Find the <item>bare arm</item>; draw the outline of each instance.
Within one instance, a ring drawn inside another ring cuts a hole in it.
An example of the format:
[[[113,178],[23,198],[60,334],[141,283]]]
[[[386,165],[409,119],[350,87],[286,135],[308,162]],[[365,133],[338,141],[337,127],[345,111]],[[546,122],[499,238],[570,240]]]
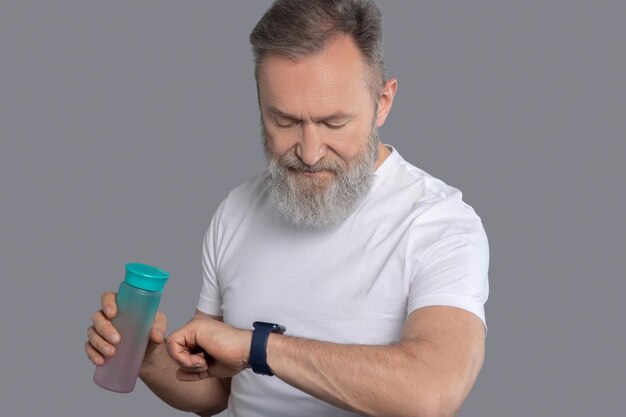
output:
[[[178,378],[187,375],[168,355],[164,336],[166,331],[167,319],[163,313],[158,312],[150,334],[150,339],[140,371],[140,377],[147,386],[159,397],[171,406],[181,410],[195,412],[203,416],[209,416],[217,413],[226,408],[230,391],[230,378],[212,378],[190,381],[188,377],[183,381]],[[88,357],[96,365],[102,365],[107,358],[116,354],[115,346],[120,342],[119,334],[110,321],[117,315],[117,308],[115,300],[116,294],[112,292],[107,292],[102,295],[102,308],[95,313],[92,318],[93,324],[88,331],[88,340],[84,346]],[[211,316],[196,310],[194,317],[209,318],[220,321],[221,317]]]
[[[408,316],[402,340],[392,345],[353,345],[322,342],[275,334],[269,336],[267,348],[267,361],[274,374],[289,384],[322,400],[342,408],[371,416],[447,417],[456,415],[472,387],[482,366],[484,355],[484,327],[480,319],[471,313],[455,307],[433,306],[418,309]],[[248,367],[252,331],[239,329],[215,320],[197,319],[171,334],[167,342],[169,355],[182,367],[192,370],[195,363],[202,366],[192,375],[196,379],[234,375]],[[217,362],[207,363],[192,353],[200,346]]]
[[[293,386],[331,404],[371,416],[455,416],[477,378],[484,359],[484,327],[480,319],[467,311],[452,307],[434,306],[417,309],[408,317],[402,340],[395,344],[386,346],[344,345],[302,339],[274,334],[270,336],[267,348],[268,364],[276,376]]]
[[[152,392],[168,404],[177,409],[195,413],[201,416],[211,416],[222,411],[227,407],[230,390],[230,378],[210,378],[193,381],[183,377],[181,381],[181,370],[178,364],[172,360],[167,351],[165,342],[155,346],[153,352],[146,356],[140,372],[140,377]],[[195,317],[211,318],[222,322],[222,317],[212,316],[196,310]]]

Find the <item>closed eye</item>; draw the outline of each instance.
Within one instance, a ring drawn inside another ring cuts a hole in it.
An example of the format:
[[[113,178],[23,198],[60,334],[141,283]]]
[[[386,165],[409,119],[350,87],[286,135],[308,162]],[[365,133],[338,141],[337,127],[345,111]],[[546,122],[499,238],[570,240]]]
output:
[[[324,122],[324,124],[325,126],[331,129],[340,129],[344,127],[348,124],[348,121],[340,123],[336,123]]]
[[[278,119],[274,121],[278,127],[285,128],[289,128],[297,126],[299,123],[299,121],[291,120],[278,120]]]

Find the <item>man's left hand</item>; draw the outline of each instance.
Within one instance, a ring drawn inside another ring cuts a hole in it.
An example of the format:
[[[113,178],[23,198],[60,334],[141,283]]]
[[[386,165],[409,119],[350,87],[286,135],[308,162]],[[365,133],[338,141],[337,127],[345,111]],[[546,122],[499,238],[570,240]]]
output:
[[[196,381],[211,377],[218,377],[223,378],[232,377],[248,367],[249,354],[252,335],[252,331],[235,328],[222,322],[207,318],[195,316],[189,323],[172,333],[167,339],[168,353],[180,367],[177,376],[179,380],[188,381]]]

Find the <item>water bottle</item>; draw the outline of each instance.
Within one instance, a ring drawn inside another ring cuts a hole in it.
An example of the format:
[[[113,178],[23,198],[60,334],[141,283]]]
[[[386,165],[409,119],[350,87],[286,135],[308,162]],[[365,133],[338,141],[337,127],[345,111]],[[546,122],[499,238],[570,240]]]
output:
[[[131,392],[134,388],[144,356],[149,339],[149,335],[157,312],[163,288],[169,277],[169,273],[161,269],[148,265],[136,263],[130,263],[125,265],[126,272],[124,281],[120,285],[116,298],[117,310],[117,315],[112,319],[112,323],[121,336],[120,342],[115,346],[116,352],[112,357],[106,358],[104,364],[96,367],[93,380],[100,387],[116,392],[125,393]]]

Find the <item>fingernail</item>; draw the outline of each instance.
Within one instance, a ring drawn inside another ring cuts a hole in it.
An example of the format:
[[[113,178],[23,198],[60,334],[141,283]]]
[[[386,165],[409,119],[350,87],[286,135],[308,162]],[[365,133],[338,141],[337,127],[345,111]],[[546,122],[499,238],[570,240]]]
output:
[[[111,347],[107,346],[103,348],[105,354],[107,355],[111,355],[113,353],[113,349]]]
[[[106,307],[105,310],[104,309],[106,315],[108,316],[112,315],[113,311],[114,310],[110,307]]]
[[[114,333],[110,335],[110,338],[111,342],[116,343],[118,343],[120,341],[120,337],[119,334]]]

